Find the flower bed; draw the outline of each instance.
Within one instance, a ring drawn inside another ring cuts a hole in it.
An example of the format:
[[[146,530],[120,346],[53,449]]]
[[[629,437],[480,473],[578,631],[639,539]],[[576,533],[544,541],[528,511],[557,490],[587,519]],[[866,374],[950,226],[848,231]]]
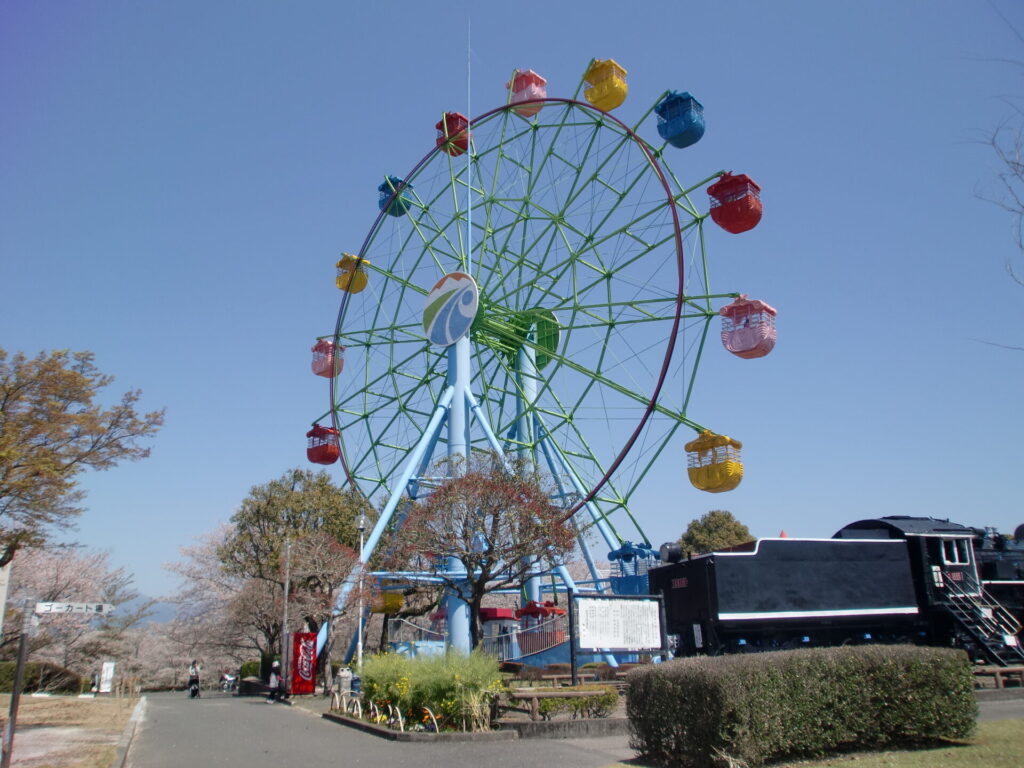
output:
[[[490,729],[493,702],[501,689],[501,677],[496,659],[477,652],[467,655],[450,652],[444,656],[408,657],[396,654],[384,654],[368,657],[364,662],[361,674],[363,685],[363,718],[379,724],[410,731],[484,731]]]

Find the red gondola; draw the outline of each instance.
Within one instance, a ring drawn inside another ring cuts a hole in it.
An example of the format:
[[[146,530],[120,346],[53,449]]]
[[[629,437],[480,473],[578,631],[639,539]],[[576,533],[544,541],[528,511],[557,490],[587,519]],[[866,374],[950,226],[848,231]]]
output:
[[[760,186],[745,174],[733,175],[725,172],[716,183],[710,186],[707,190],[711,200],[711,217],[717,224],[728,232],[736,234],[752,229],[761,220],[763,208],[760,196]]]
[[[469,146],[470,134],[467,129],[469,125],[468,119],[459,112],[445,112],[441,121],[435,125],[438,132],[435,144],[451,156],[458,156],[466,152]]]
[[[319,464],[328,465],[337,461],[340,456],[340,446],[338,432],[332,428],[328,428],[317,424],[307,434],[308,441],[307,446],[307,457],[310,462]]]

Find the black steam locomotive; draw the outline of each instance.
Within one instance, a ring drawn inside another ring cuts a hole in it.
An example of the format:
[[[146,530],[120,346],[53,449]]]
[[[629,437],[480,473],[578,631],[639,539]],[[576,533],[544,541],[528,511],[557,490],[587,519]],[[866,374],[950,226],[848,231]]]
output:
[[[662,546],[663,565],[648,572],[650,593],[663,595],[669,636],[676,637],[676,655],[711,654],[870,642],[906,642],[963,647],[976,658],[1002,665],[1024,663],[1021,631],[1024,620],[1024,525],[1018,527],[1012,540],[989,529],[980,530],[933,518],[899,516],[862,520],[843,527],[832,539],[765,538],[723,551],[685,558],[676,545]]]

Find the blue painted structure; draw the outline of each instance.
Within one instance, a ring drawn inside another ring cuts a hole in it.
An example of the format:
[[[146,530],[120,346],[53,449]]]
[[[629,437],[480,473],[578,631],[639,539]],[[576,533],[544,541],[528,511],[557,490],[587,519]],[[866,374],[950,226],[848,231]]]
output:
[[[378,207],[389,215],[397,217],[405,215],[414,201],[407,191],[412,189],[413,185],[396,176],[389,175],[383,183],[378,186],[379,196]],[[404,184],[401,194],[395,195],[396,190]]]
[[[703,105],[688,92],[678,93],[671,90],[654,108],[658,121],[657,128],[659,135],[674,147],[681,148],[693,145],[704,135],[705,127],[703,112]]]

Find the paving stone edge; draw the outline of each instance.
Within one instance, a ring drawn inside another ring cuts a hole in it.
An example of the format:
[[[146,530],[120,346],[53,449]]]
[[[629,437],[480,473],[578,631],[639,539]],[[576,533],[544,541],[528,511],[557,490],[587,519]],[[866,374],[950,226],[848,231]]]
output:
[[[144,717],[147,701],[146,697],[142,696],[134,709],[124,730],[118,742],[113,764],[113,768],[124,768],[130,747],[139,724]]]
[[[449,733],[399,732],[334,713],[322,713],[321,717],[336,723],[385,739],[395,741],[426,743],[483,742],[517,740],[520,735],[516,730],[502,730],[474,733]]]

